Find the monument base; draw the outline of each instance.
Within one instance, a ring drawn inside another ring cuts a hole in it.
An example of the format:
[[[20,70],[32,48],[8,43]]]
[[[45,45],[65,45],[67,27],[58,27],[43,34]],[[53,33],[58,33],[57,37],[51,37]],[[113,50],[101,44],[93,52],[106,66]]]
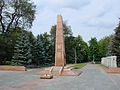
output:
[[[78,70],[74,70],[60,66],[54,66],[49,68],[48,68],[40,72],[36,73],[37,75],[41,75],[50,74],[54,76],[79,76],[82,72]]]

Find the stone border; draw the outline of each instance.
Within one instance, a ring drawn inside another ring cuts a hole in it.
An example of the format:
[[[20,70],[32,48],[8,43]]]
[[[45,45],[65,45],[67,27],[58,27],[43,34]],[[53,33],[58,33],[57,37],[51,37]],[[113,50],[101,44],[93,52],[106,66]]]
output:
[[[110,68],[106,70],[107,73],[118,74],[120,74],[120,68]]]
[[[5,71],[27,71],[26,67],[22,66],[14,66],[4,65],[0,65],[0,70]]]
[[[119,67],[115,68],[110,67],[110,68],[107,67],[101,64],[100,66],[104,69],[106,73],[115,74],[120,74],[120,68]]]

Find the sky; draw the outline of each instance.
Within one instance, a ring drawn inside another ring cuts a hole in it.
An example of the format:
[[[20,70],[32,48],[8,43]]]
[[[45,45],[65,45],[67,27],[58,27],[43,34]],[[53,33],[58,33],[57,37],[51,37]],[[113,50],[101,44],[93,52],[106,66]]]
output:
[[[71,26],[72,30],[74,36],[81,35],[83,39],[83,40],[88,41],[92,38],[90,37],[95,37],[99,40],[104,37],[114,33],[114,30],[117,25],[119,21],[120,13],[120,0],[32,0],[36,6],[36,18],[34,22],[33,21],[33,26],[31,29],[31,30],[35,36],[42,33],[47,32],[49,33],[52,26],[56,24],[57,15],[59,14],[63,16],[63,20],[68,22],[66,23]]]

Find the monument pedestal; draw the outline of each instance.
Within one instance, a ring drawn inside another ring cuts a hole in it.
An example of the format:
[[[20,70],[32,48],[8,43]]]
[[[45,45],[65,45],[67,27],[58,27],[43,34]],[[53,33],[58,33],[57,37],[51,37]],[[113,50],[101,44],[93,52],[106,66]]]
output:
[[[82,72],[79,70],[73,70],[69,68],[58,66],[52,66],[54,67],[47,68],[41,72],[35,73],[38,75],[45,75],[46,74],[56,76],[79,76]]]

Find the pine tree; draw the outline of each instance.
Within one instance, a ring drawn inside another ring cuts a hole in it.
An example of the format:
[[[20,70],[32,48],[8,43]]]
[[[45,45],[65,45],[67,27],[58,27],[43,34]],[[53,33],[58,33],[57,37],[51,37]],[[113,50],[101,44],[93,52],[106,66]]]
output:
[[[51,63],[51,56],[52,54],[50,52],[50,47],[51,47],[49,39],[47,35],[48,35],[46,32],[45,34],[41,35],[43,34],[37,36],[37,40],[34,48],[34,59],[38,66],[39,65],[49,63]]]
[[[26,65],[30,63],[31,61],[31,56],[32,58],[31,51],[30,44],[28,35],[24,33],[21,33],[18,38],[15,45],[13,58],[12,61],[12,65]]]
[[[33,32],[29,32],[28,37],[29,35],[29,39],[31,51],[32,58],[31,56],[32,62],[30,63],[34,64],[34,54],[33,56],[34,52],[34,49],[36,41],[36,39],[32,33]]]
[[[34,53],[33,54],[34,58],[34,62],[38,65],[40,65],[42,62],[42,58],[43,60],[42,56],[43,57],[42,55],[44,51],[43,44],[41,41],[41,36],[39,35],[38,34],[37,38],[34,49]]]
[[[45,63],[46,63],[49,64],[47,63],[51,64],[53,62],[52,57],[52,50],[51,52],[52,44],[50,39],[50,35],[46,33],[44,33],[43,36],[44,48],[45,48],[44,51],[45,49],[44,57],[45,57],[44,59]]]
[[[120,23],[119,23],[115,30],[115,34],[113,38],[110,42],[110,45],[108,55],[111,56],[117,56],[117,64],[120,68]]]

